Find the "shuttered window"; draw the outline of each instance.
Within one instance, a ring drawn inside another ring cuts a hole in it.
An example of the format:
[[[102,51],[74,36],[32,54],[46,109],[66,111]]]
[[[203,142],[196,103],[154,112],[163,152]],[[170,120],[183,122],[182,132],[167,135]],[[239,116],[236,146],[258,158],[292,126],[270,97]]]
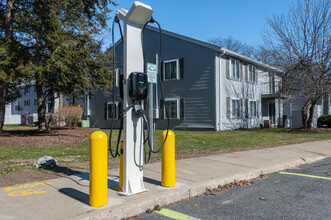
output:
[[[107,103],[106,106],[106,110],[105,108],[106,113],[105,116],[106,114],[106,119],[112,119],[112,115],[114,110],[114,119],[118,119],[119,114],[118,113],[118,103],[116,102],[114,103]]]
[[[171,99],[165,99],[164,103],[166,108],[165,110],[164,108],[164,118],[168,117],[167,116],[166,113],[166,109],[168,114],[168,115],[170,119],[178,119],[182,118],[180,116],[180,99],[173,99],[169,98]]]
[[[248,81],[251,82],[256,82],[256,68],[254,66],[250,65],[248,67]]]
[[[230,61],[231,65],[230,67],[231,73],[231,78],[238,79],[240,79],[240,65],[239,61],[231,59]]]
[[[231,99],[231,117],[234,118],[240,118],[241,116],[241,103],[239,99]]]
[[[249,117],[256,117],[257,115],[257,102],[255,101],[249,101],[249,109],[248,107],[249,111]]]

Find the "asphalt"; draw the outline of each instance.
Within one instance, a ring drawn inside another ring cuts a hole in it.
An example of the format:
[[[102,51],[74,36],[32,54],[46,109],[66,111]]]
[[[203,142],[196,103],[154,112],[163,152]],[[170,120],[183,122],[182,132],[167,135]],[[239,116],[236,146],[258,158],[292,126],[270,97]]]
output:
[[[40,182],[36,182],[0,188],[0,219],[115,219],[120,219],[142,214],[158,205],[161,207],[200,195],[210,189],[236,181],[247,180],[257,178],[261,175],[269,174],[301,165],[307,164],[331,157],[331,140],[320,141],[254,150],[207,156],[180,160],[176,160],[176,186],[172,188],[161,187],[161,163],[148,164],[144,166],[144,183],[148,191],[140,194],[127,197],[120,195],[110,187],[118,185],[118,169],[110,169],[108,175],[108,204],[99,208],[89,207],[89,174],[87,173]]]
[[[331,212],[331,202],[330,198],[331,192],[331,157],[308,165],[303,165],[277,174],[271,174],[255,180],[248,184],[223,191],[215,191],[211,194],[204,195],[171,205],[162,210],[137,216],[141,220],[169,220],[171,216],[177,219],[184,215],[187,219],[192,219],[214,220],[219,219],[224,220],[228,219],[232,220],[247,219],[265,219],[269,220],[280,219],[307,219],[330,220]]]

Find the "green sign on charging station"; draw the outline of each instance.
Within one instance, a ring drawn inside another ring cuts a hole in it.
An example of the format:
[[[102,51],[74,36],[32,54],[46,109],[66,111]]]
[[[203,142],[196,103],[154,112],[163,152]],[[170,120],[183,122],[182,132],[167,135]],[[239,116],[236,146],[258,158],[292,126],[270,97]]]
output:
[[[147,64],[147,69],[148,83],[157,83],[157,71],[156,64],[148,63]]]

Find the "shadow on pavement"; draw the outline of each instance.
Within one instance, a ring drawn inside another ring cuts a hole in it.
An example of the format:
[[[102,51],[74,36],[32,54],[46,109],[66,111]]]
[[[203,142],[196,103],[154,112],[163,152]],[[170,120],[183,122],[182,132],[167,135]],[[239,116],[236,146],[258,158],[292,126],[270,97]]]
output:
[[[77,190],[73,188],[63,188],[58,190],[59,192],[74,199],[87,205],[89,205],[89,195],[80,191]]]
[[[144,177],[143,180],[145,182],[156,185],[161,186],[161,181],[156,180],[146,177]]]
[[[73,175],[77,177],[81,179],[78,181],[80,181],[84,180],[89,181],[89,173],[81,173]],[[108,178],[108,188],[111,189],[113,187],[118,186],[118,182]]]

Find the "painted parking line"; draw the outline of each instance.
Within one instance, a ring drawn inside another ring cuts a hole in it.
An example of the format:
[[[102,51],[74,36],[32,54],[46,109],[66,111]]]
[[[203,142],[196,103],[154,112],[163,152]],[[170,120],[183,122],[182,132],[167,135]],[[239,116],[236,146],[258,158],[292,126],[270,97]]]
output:
[[[155,211],[155,213],[165,216],[169,218],[175,219],[178,220],[199,220],[199,219],[183,214],[172,210],[166,209],[162,209],[159,211]]]
[[[322,179],[331,180],[331,178],[329,177],[317,176],[304,174],[296,173],[283,172],[279,172],[279,174],[293,175],[306,177],[315,178]]]

